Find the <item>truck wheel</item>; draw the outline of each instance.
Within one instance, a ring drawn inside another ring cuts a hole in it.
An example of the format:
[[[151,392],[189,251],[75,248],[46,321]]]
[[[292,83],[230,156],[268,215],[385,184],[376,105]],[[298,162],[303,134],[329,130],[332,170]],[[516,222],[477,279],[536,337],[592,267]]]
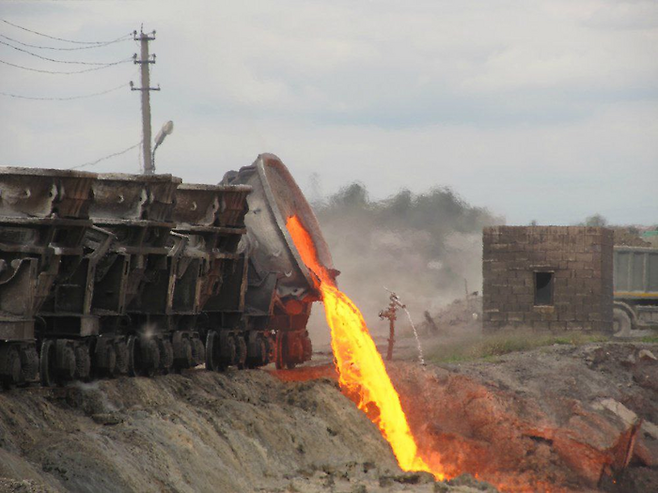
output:
[[[626,311],[620,308],[614,308],[613,313],[613,335],[616,337],[627,337],[631,336],[632,328],[632,322],[630,317]]]

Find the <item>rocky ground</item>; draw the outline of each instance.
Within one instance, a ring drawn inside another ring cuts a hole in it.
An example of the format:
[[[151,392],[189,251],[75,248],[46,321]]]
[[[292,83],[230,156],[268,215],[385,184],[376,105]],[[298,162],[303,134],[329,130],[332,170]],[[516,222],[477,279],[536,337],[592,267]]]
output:
[[[30,492],[53,491],[143,491],[300,492],[495,491],[485,480],[505,491],[658,491],[658,362],[650,356],[658,354],[658,345],[637,343],[596,343],[579,346],[562,345],[509,354],[485,361],[420,366],[414,362],[396,361],[388,366],[422,450],[441,454],[451,477],[468,471],[478,477],[462,476],[448,483],[436,483],[427,475],[400,472],[390,449],[377,430],[338,389],[328,353],[316,355],[314,365],[290,371],[256,370],[215,374],[199,370],[153,378],[115,379],[54,389],[29,388],[0,393],[0,491]],[[413,354],[414,341],[401,341],[401,354]]]

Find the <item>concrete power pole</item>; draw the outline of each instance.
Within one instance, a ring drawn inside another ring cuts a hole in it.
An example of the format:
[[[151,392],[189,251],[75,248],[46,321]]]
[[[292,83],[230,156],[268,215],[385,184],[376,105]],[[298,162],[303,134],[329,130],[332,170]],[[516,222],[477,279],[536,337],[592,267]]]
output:
[[[149,41],[155,40],[155,31],[149,34],[145,34],[141,28],[139,35],[134,30],[134,40],[140,41],[141,49],[139,61],[136,54],[134,56],[134,64],[141,64],[141,88],[132,87],[131,81],[131,89],[141,91],[141,105],[143,136],[143,152],[144,174],[151,175],[155,172],[152,156],[151,139],[152,141],[151,120],[150,95],[150,91],[159,91],[160,87],[154,88],[150,87],[150,80],[149,65],[155,63],[155,54],[151,60],[149,54]]]

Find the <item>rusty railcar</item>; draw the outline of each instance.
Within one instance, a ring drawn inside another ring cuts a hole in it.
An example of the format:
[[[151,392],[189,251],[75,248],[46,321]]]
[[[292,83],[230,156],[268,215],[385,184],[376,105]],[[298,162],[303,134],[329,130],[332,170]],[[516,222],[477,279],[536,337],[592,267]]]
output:
[[[0,381],[5,387],[37,381],[49,385],[113,375],[148,375],[193,367],[203,363],[211,370],[222,370],[230,366],[257,368],[276,359],[278,367],[291,367],[311,358],[311,347],[306,328],[311,302],[317,298],[309,275],[285,230],[285,214],[302,214],[313,226],[320,250],[329,254],[307,202],[282,162],[272,155],[260,155],[253,166],[243,169],[219,185],[188,184],[170,175],[97,174],[71,171],[22,168],[0,168]]]
[[[87,284],[77,293],[71,282],[78,272],[86,268],[93,269],[94,259],[84,247],[85,234],[92,226],[88,213],[91,200],[91,185],[97,175],[90,173],[48,169],[0,168],[0,304],[0,379],[5,386],[33,381],[38,373],[73,378],[80,369],[71,364],[71,357],[79,348],[67,339],[53,337],[63,324],[57,315],[66,316],[72,309],[72,298],[84,306],[89,302]],[[78,318],[78,329],[86,330],[88,323],[94,320]],[[100,253],[108,244],[107,238],[96,247]],[[39,361],[37,348],[44,357]],[[52,383],[49,377],[44,383]]]

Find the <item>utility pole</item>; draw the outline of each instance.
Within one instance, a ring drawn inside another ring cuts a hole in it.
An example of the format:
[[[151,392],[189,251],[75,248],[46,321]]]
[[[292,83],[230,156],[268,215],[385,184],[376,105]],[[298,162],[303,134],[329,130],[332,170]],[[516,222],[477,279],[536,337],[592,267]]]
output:
[[[141,64],[141,88],[135,88],[131,81],[131,90],[137,90],[141,91],[141,105],[143,136],[143,152],[144,174],[149,175],[153,174],[155,170],[152,158],[151,139],[152,141],[151,122],[150,95],[150,91],[159,91],[160,87],[154,88],[150,87],[150,80],[149,65],[155,63],[155,54],[151,60],[149,54],[149,41],[155,40],[155,31],[149,34],[145,34],[142,27],[138,36],[136,31],[134,31],[134,40],[139,41],[141,46],[140,58],[138,61],[136,53],[134,56],[134,64]]]

